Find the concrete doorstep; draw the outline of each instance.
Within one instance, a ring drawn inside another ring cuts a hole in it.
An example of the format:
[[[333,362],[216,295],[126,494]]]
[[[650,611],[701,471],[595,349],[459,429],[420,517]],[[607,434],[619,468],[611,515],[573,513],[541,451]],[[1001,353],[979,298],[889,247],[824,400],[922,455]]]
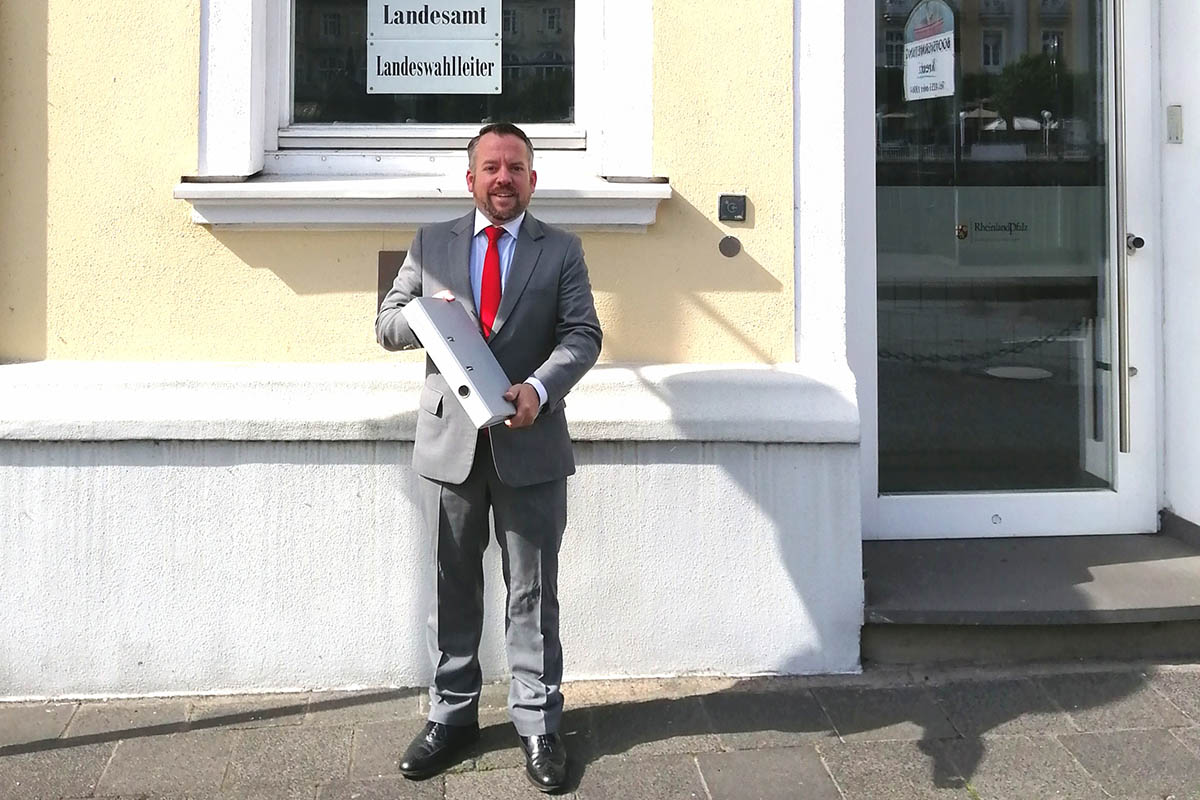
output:
[[[1006,669],[881,669],[854,676],[737,679],[701,678],[574,683],[567,686],[564,733],[572,759],[568,798],[720,800],[946,798],[1200,798],[1200,665],[1105,663],[1030,664]],[[424,691],[414,689],[272,695],[0,704],[0,798],[95,798],[201,800],[372,800],[376,798],[532,798],[538,793],[524,781],[522,756],[505,712],[506,686],[485,686],[480,713],[483,736],[463,762],[444,775],[420,783],[398,776],[396,758],[422,724],[428,703]]]

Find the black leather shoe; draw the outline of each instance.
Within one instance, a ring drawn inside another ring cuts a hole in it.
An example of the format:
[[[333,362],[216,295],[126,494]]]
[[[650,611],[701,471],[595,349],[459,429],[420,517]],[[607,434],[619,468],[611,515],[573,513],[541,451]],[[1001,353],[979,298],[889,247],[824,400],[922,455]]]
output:
[[[480,733],[477,723],[467,726],[451,725],[430,721],[414,739],[402,756],[399,763],[399,770],[406,778],[415,779],[427,778],[437,774],[457,761],[467,747],[479,739]]]
[[[567,759],[565,745],[561,737],[556,733],[521,737],[521,744],[526,758],[526,774],[530,781],[542,792],[558,792],[565,786],[567,774],[566,763]]]

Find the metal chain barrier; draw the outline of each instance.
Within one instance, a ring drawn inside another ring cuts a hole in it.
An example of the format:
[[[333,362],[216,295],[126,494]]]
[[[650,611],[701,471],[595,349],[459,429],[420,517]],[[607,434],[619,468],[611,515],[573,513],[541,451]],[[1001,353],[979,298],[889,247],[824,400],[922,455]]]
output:
[[[1073,323],[1056,332],[1049,335],[998,348],[992,350],[953,354],[933,353],[910,353],[898,352],[882,348],[878,349],[878,357],[885,360],[902,361],[917,364],[966,363],[994,360],[998,357],[1019,354],[1042,347],[1063,337],[1080,331],[1086,322],[1086,318]]]

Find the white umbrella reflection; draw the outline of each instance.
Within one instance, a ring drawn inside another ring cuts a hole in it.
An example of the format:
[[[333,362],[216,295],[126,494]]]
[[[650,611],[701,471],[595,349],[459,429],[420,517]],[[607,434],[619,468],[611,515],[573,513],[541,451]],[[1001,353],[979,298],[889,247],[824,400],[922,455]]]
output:
[[[987,119],[994,120],[999,116],[998,112],[980,106],[975,108],[970,109],[959,112],[960,119]]]
[[[1013,121],[1014,122],[1013,129],[1016,131],[1038,131],[1043,129],[1043,123],[1039,120],[1030,117],[1016,116]],[[1007,121],[1002,118],[997,118],[983,127],[984,131],[1008,131],[1008,126]],[[1048,127],[1053,128],[1058,128],[1058,121],[1050,122]]]
[[[981,106],[965,110],[959,112],[959,136],[960,146],[966,147],[966,134],[967,120],[994,120],[999,116],[997,112]]]

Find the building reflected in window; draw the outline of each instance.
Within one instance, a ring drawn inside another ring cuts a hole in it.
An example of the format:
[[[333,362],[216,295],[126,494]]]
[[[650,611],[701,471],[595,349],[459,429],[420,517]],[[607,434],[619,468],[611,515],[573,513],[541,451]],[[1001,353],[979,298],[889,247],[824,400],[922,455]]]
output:
[[[321,37],[326,40],[339,38],[341,34],[341,25],[342,15],[339,13],[323,13],[321,19]]]
[[[1051,60],[1055,62],[1064,57],[1063,48],[1064,32],[1060,30],[1042,30],[1042,53],[1048,56]]]
[[[987,71],[998,71],[1004,64],[1004,35],[1002,30],[992,30],[982,31],[982,45],[981,66]]]
[[[954,12],[954,93],[907,100],[903,32],[916,3],[904,0],[876,0],[876,219],[879,489],[883,493],[1092,489],[1108,486],[1112,478],[1112,332],[1108,315],[1110,250],[1105,9],[1100,0],[946,0]],[[895,31],[901,31],[899,61]]]
[[[511,120],[523,123],[574,121],[575,92],[574,3],[561,0],[549,7],[544,0],[504,0],[502,4],[502,94],[490,95],[427,94],[415,95],[367,94],[366,2],[362,0],[295,0],[294,23],[294,84],[293,121],[297,123],[482,123],[494,120]]]
[[[1068,183],[1092,182],[1103,144],[1097,138],[1102,54],[1098,50],[1095,28],[1099,19],[1096,2],[1085,0],[947,0],[956,13],[956,96],[908,103],[904,96],[904,26],[916,0],[876,0],[877,64],[881,71],[877,83],[876,128],[877,152],[881,161],[913,159],[953,161],[979,163],[1001,155],[1010,163],[1019,151],[1022,160],[1052,160],[1060,171],[1072,172],[1064,162],[1091,161],[1091,170],[1068,178]]]

